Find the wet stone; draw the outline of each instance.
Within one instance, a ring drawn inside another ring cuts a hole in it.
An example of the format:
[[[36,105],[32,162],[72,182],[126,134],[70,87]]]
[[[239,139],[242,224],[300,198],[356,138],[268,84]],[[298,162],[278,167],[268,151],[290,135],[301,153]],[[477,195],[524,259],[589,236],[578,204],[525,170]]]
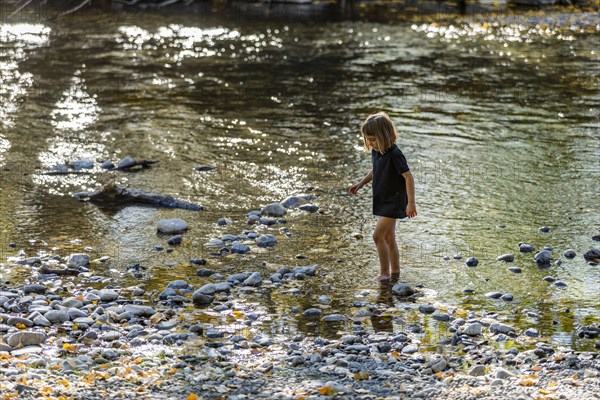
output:
[[[13,326],[21,325],[23,326],[30,327],[34,325],[33,321],[27,318],[19,317],[11,317],[7,319],[7,324]]]
[[[465,262],[466,265],[470,267],[474,267],[478,265],[478,260],[474,257],[469,257]]]
[[[505,324],[499,323],[492,323],[489,328],[490,332],[495,333],[509,334],[515,332],[515,328],[511,326]]]
[[[500,292],[489,292],[484,295],[487,297],[493,299],[500,299],[498,298],[502,297],[502,293]]]
[[[501,296],[501,299],[508,302],[511,301],[513,301],[513,295],[511,294],[505,294]]]
[[[161,233],[170,234],[175,234],[180,233],[188,229],[188,223],[182,219],[178,218],[172,219],[163,219],[158,221],[157,226],[157,231]]]
[[[322,314],[322,310],[317,308],[308,308],[310,309],[306,309],[303,314],[306,317],[314,317],[318,316]]]
[[[529,328],[524,332],[526,336],[532,337],[536,337],[539,336],[539,332],[537,329],[533,328]]]
[[[435,312],[436,310],[436,309],[433,305],[427,304],[423,304],[418,307],[418,308],[421,313],[426,314],[431,314]]]
[[[56,310],[52,310],[45,313],[44,316],[49,322],[54,323],[62,323],[68,321],[69,321],[70,318],[67,312],[63,311]]]
[[[409,284],[405,283],[396,283],[392,288],[393,293],[398,296],[403,297],[407,297],[412,295],[415,293],[415,289],[412,288]]]
[[[180,245],[182,242],[182,235],[174,235],[167,240],[167,244],[172,246],[176,245]]]
[[[518,274],[518,273],[522,273],[522,269],[518,267],[510,267],[509,266],[508,271]]]
[[[111,302],[117,300],[119,296],[118,292],[108,289],[101,289],[99,293],[100,300],[104,302]]]
[[[520,243],[519,246],[519,251],[523,253],[527,253],[535,251],[535,248],[531,245],[524,243]]]
[[[28,285],[24,285],[22,291],[26,294],[32,293],[39,294],[45,294],[47,289],[46,290],[46,286],[39,284],[30,284]]]
[[[563,252],[563,256],[568,259],[572,259],[576,256],[576,252],[572,249],[568,249]]]
[[[509,262],[513,262],[514,260],[514,255],[510,253],[506,253],[508,254],[503,254],[497,257],[497,260],[502,261]]]
[[[322,319],[322,321],[330,321],[328,322],[337,321],[346,321],[347,319],[347,317],[343,315],[339,314],[329,314],[331,315],[324,316]]]

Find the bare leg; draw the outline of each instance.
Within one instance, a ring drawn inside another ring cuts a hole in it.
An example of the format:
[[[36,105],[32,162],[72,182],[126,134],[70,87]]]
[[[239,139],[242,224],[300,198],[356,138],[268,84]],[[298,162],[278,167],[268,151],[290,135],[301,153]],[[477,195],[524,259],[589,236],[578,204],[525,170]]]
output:
[[[397,244],[395,236],[395,219],[394,221],[394,225],[391,236],[391,240],[388,244],[389,251],[390,263],[391,275],[395,275],[399,274],[400,270],[399,261],[399,253]]]
[[[375,230],[373,234],[373,239],[376,245],[380,263],[380,275],[374,279],[379,280],[383,280],[390,279],[390,256],[392,256],[393,249],[390,248],[390,243],[393,239],[395,232],[395,219],[386,217],[379,217]],[[395,247],[396,255],[397,253],[397,247]]]

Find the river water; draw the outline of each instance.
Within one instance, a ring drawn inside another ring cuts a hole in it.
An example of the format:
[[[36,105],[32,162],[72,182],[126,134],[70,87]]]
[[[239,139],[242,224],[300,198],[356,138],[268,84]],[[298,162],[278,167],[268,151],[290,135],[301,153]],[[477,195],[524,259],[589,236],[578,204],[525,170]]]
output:
[[[376,302],[406,309],[406,321],[425,319],[431,341],[444,332],[443,325],[412,311],[413,305],[397,301],[386,287],[370,281],[377,273],[377,253],[370,237],[376,221],[372,214],[369,188],[352,197],[346,190],[370,169],[370,156],[362,150],[358,126],[369,113],[383,109],[393,117],[400,134],[399,146],[406,155],[416,181],[417,218],[397,223],[403,281],[421,285],[426,299],[442,308],[495,312],[521,329],[536,327],[544,340],[585,350],[594,344],[574,336],[575,323],[600,322],[600,267],[588,265],[580,255],[591,247],[600,227],[599,42],[598,27],[578,24],[576,15],[573,26],[538,25],[516,18],[471,18],[439,23],[246,20],[200,20],[193,15],[110,14],[73,15],[65,19],[0,23],[0,216],[0,246],[3,262],[23,248],[28,256],[83,251],[95,257],[110,256],[108,263],[93,265],[93,273],[111,278],[110,285],[142,285],[149,290],[161,290],[170,280],[190,278],[195,286],[205,282],[186,261],[204,256],[215,271],[261,271],[264,278],[282,265],[319,265],[322,276],[302,282],[303,297],[267,291],[251,307],[273,315],[288,314],[292,306],[310,307],[321,293],[333,298],[329,311],[353,315],[352,301]],[[255,248],[246,256],[211,257],[208,240],[247,229],[245,213],[297,193],[315,193],[320,213],[289,212],[286,223],[256,230],[277,234],[280,243],[267,250]],[[75,200],[70,194],[96,188],[109,180],[128,187],[155,191],[204,205],[204,212],[136,207],[102,208]],[[181,216],[191,225],[183,244],[170,253],[153,250],[166,239],[156,235],[157,220]],[[159,165],[136,173],[102,171],[98,162],[107,159],[116,161],[125,156],[159,160]],[[518,253],[519,242],[552,247],[554,259],[563,258],[564,264],[540,271],[531,254]],[[41,173],[55,165],[85,159],[96,161],[96,166],[86,174],[48,175]],[[291,315],[280,324],[311,334],[336,335],[335,329]],[[29,270],[7,267],[2,267],[2,279],[23,281]],[[511,252],[523,273],[514,275],[496,256]],[[126,267],[136,262],[149,268],[141,280],[126,273]],[[372,323],[374,329],[396,329],[400,321],[384,317]],[[514,294],[514,301],[490,300],[483,295],[491,290]],[[563,290],[541,280],[549,274],[568,284]],[[480,261],[476,268],[465,267],[464,260],[473,255]],[[232,218],[233,224],[222,228],[215,223],[219,217]],[[579,254],[567,261],[560,254],[569,247]],[[216,171],[194,171],[196,165],[216,165]],[[540,315],[539,321],[524,316],[524,308]],[[537,230],[544,224],[551,229],[547,234]]]

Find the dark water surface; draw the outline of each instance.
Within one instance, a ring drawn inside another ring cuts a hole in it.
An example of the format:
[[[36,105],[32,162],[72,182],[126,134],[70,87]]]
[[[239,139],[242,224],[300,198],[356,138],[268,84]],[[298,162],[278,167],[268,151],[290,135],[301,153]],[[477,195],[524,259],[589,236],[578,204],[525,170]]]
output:
[[[575,323],[600,322],[600,267],[588,265],[580,255],[595,244],[592,239],[600,227],[599,38],[596,26],[570,29],[502,22],[411,23],[250,21],[200,22],[191,15],[123,14],[100,17],[71,16],[66,22],[0,24],[0,246],[3,262],[23,248],[28,255],[85,251],[94,257],[111,256],[109,263],[93,265],[93,273],[113,278],[112,284],[128,286],[144,283],[147,290],[162,290],[170,280],[190,278],[195,286],[203,283],[187,260],[204,256],[214,270],[261,271],[264,279],[280,266],[319,264],[325,276],[304,281],[300,287],[308,294],[297,296],[269,292],[248,307],[270,314],[287,314],[292,306],[309,307],[321,293],[334,299],[328,312],[355,313],[351,301],[364,300],[402,308],[415,306],[394,301],[389,291],[370,280],[378,271],[376,250],[370,237],[376,221],[371,214],[370,188],[351,198],[346,190],[369,170],[370,156],[362,150],[358,127],[367,114],[380,109],[388,111],[399,127],[401,147],[415,176],[418,219],[397,223],[403,281],[422,285],[427,300],[444,308],[494,311],[519,328],[537,327],[544,339],[581,349],[594,345],[574,337]],[[246,256],[210,257],[206,241],[246,229],[246,212],[312,189],[322,213],[289,212],[287,224],[255,229],[276,234],[280,244],[269,250],[255,249]],[[105,209],[75,200],[70,195],[111,180],[132,188],[156,191],[204,205],[204,212],[133,207]],[[40,173],[57,164],[83,159],[116,161],[125,156],[160,160],[158,166],[136,173],[104,172],[97,166],[90,173],[50,176]],[[157,220],[181,216],[191,225],[182,245],[169,255],[152,249],[166,240],[155,233]],[[547,270],[539,270],[529,254],[518,253],[518,242],[552,247],[555,260],[570,247],[579,255]],[[320,335],[335,335],[335,330],[291,316],[280,320],[274,316],[274,325]],[[523,274],[513,274],[495,257],[511,251]],[[148,276],[142,283],[125,272],[135,262],[148,267]],[[384,315],[371,321],[374,329],[394,329],[400,322]],[[428,340],[444,333],[444,326],[426,317]],[[484,298],[488,290],[514,294],[512,303]],[[23,280],[29,272],[4,266],[0,276]],[[563,290],[541,280],[550,274],[568,284]],[[463,262],[469,255],[479,258],[479,267],[467,268]],[[215,221],[222,216],[232,218],[235,224],[220,228]],[[194,172],[198,164],[217,165],[216,171]],[[524,308],[540,314],[539,322],[524,316]],[[406,323],[424,318],[411,311],[406,314]],[[542,224],[550,227],[548,234],[537,231]],[[465,288],[475,289],[475,295],[462,294]],[[288,226],[291,238],[279,230]]]

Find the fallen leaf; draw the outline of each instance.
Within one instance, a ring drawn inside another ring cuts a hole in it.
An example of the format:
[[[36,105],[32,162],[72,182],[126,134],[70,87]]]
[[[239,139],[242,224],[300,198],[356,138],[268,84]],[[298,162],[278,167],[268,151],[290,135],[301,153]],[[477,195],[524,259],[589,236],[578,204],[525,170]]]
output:
[[[187,400],[197,400],[199,396],[194,393],[190,393],[187,398]]]
[[[335,389],[329,386],[325,386],[316,390],[320,391],[318,392],[325,396],[332,396],[336,394],[337,392]]]
[[[368,372],[364,371],[359,372],[354,374],[354,379],[358,381],[366,380],[369,379],[369,375]]]

